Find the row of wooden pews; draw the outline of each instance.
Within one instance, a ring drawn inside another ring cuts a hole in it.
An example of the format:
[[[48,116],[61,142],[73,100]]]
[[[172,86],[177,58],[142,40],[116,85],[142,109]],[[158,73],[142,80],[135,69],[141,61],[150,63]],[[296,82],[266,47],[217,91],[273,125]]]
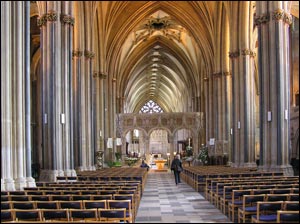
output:
[[[285,176],[280,172],[259,172],[251,170],[239,169],[228,167],[221,169],[221,167],[208,167],[184,167],[185,171],[185,179],[198,191],[204,193],[206,199],[227,215],[232,222],[263,222],[276,223],[299,222],[299,176]],[[218,174],[215,173],[218,169]]]
[[[143,189],[147,176],[145,169],[137,168],[113,168],[100,170],[84,172],[80,172],[76,178],[58,178],[56,182],[36,182],[37,187],[26,187],[21,191],[1,191],[1,222],[18,222],[22,221],[39,222],[49,221],[54,222],[94,222],[135,222],[135,219],[142,194]],[[109,178],[101,181],[99,177]],[[80,181],[79,177],[88,177]],[[91,180],[91,177],[98,177],[97,179]]]
[[[284,174],[281,172],[259,172],[252,168],[237,168],[225,166],[185,166],[183,167],[183,171],[181,174],[181,178],[198,192],[205,192],[206,182],[207,179],[216,178],[241,178],[245,177],[247,178],[263,176],[263,177],[272,176],[281,176]]]

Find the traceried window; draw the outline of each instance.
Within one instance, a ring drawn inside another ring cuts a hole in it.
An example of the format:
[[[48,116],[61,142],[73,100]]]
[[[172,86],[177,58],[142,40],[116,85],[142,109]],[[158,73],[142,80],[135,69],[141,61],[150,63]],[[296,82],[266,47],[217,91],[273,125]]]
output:
[[[163,113],[163,111],[161,107],[156,103],[153,101],[151,100],[149,101],[141,108],[140,113]]]

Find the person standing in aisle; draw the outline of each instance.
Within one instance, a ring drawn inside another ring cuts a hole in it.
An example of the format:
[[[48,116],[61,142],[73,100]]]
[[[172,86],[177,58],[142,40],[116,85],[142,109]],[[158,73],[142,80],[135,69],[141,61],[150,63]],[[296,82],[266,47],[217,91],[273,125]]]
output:
[[[176,186],[179,183],[181,183],[180,177],[180,173],[183,171],[181,159],[180,161],[180,155],[176,155],[171,164],[171,169],[174,173]]]

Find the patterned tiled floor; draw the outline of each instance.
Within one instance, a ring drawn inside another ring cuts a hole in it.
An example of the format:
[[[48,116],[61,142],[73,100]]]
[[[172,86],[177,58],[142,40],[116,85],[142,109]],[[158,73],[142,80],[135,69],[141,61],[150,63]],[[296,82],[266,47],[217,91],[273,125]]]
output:
[[[169,172],[149,172],[144,192],[137,212],[136,223],[231,223],[227,217],[218,209],[205,199],[202,195],[198,193],[191,187],[184,182],[177,185],[175,183],[174,174]]]

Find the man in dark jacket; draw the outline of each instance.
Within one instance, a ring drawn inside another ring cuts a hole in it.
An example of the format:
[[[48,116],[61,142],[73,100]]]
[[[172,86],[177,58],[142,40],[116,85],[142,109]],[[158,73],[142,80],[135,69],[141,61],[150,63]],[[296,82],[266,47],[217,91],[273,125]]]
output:
[[[149,165],[148,164],[143,161],[145,160],[142,160],[142,162],[140,166],[141,167],[143,168],[147,168],[147,171],[149,171]]]
[[[179,155],[176,155],[171,164],[171,170],[173,170],[175,178],[175,182],[177,186],[178,183],[181,183],[180,178],[180,172],[183,171],[182,164],[182,163],[180,159]]]

